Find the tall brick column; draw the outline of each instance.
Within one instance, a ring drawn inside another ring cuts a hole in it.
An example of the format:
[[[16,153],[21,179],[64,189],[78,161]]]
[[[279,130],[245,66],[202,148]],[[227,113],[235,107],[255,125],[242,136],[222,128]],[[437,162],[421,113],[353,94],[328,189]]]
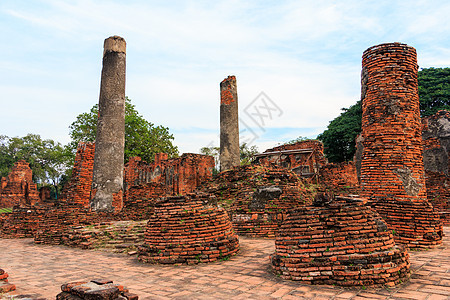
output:
[[[92,192],[90,204],[92,210],[97,211],[113,211],[113,202],[115,202],[115,206],[121,208],[117,203],[122,201],[123,185],[124,152],[125,132],[125,81],[126,59],[126,43],[124,39],[118,36],[113,36],[106,39],[104,43],[103,63],[99,101],[99,110],[94,161]]]
[[[220,171],[231,169],[232,167],[240,165],[239,133],[238,108],[238,102],[236,80],[235,76],[229,76],[220,83],[221,100],[220,109]]]
[[[361,180],[362,196],[370,198],[372,207],[376,209],[385,220],[394,234],[395,240],[413,247],[430,246],[440,243],[442,238],[442,226],[437,215],[426,198],[426,192],[422,154],[422,145],[417,76],[418,69],[416,51],[413,47],[399,43],[389,43],[371,47],[364,52],[362,63],[362,96],[363,114],[362,122],[363,156],[361,166]]]

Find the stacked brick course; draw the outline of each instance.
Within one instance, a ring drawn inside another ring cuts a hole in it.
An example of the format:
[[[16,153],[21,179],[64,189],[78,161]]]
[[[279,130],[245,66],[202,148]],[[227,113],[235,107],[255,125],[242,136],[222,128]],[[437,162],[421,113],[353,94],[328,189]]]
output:
[[[144,245],[139,248],[139,257],[141,261],[152,263],[171,264],[179,263],[194,264],[202,262],[212,262],[222,258],[226,258],[237,253],[239,249],[239,243],[237,235],[233,231],[231,223],[225,210],[214,206],[205,205],[204,202],[208,202],[209,195],[191,195],[161,198],[156,201],[155,212],[148,221]]]
[[[230,216],[235,230],[239,235],[266,237],[274,237],[279,225],[283,222],[289,209],[310,204],[314,196],[312,191],[308,190],[303,184],[300,178],[294,173],[282,167],[265,165],[250,165],[246,166],[242,166],[222,172],[210,182],[206,183],[198,189],[203,192],[215,195],[215,200],[219,206],[224,207]]]
[[[362,97],[363,115],[362,119],[363,157],[361,165],[361,196],[370,198],[372,207],[376,209],[385,220],[390,228],[396,233],[395,240],[413,247],[429,246],[441,243],[442,234],[442,224],[426,198],[426,191],[422,158],[422,144],[417,86],[417,61],[415,49],[404,44],[396,43],[391,43],[371,47],[364,52],[362,66]]]
[[[80,142],[78,145],[71,179],[65,187],[62,195],[62,199],[72,205],[79,205],[86,208],[89,207],[89,201],[91,193],[95,147],[95,143],[91,142]]]
[[[93,281],[74,282],[63,284],[61,287],[62,292],[57,295],[56,298],[58,300],[93,300],[91,299],[100,300],[138,300],[138,295],[129,292],[127,288],[119,284],[114,284],[112,280],[91,280]]]
[[[178,158],[168,159],[167,154],[161,153],[156,153],[154,162],[149,164],[141,160],[139,157],[131,158],[125,166],[125,186],[126,190],[133,186],[141,185],[152,182],[160,184],[165,187],[167,195],[173,195],[186,194],[191,192],[200,184],[208,180],[212,177],[212,172],[214,168],[214,158],[210,156],[190,153],[186,153]],[[125,203],[131,201],[130,197],[127,194]]]
[[[388,229],[386,224],[377,213],[365,205],[364,200],[360,199],[340,197],[333,201],[326,200],[322,202],[317,202],[314,207],[305,207],[292,210],[287,218],[280,228],[276,240],[276,253],[271,256],[272,266],[275,273],[286,279],[296,280],[311,284],[332,284],[344,286],[396,285],[409,276],[409,255],[403,246],[396,246],[392,234]]]
[[[319,171],[319,183],[326,189],[338,194],[359,194],[360,187],[357,176],[355,162],[342,162],[340,163],[333,163],[322,166]]]
[[[2,223],[0,223],[0,238],[26,238],[33,237],[36,231],[39,227],[39,223],[46,211],[46,209],[35,207],[14,207],[13,212],[6,214],[5,213],[6,217]]]
[[[39,201],[39,193],[36,185],[32,180],[32,171],[28,163],[24,160],[19,160],[14,165],[9,175],[6,177],[1,178],[0,187],[0,208],[5,207],[11,207],[17,205],[33,205]]]
[[[45,210],[40,217],[37,229],[35,230],[34,237],[35,244],[49,244],[58,245],[60,244],[79,247],[84,247],[83,245],[79,245],[79,243],[84,242],[73,238],[73,228],[80,226],[99,224],[107,224],[104,222],[112,221],[118,217],[115,215],[104,212],[92,212],[89,208],[75,207],[66,207],[62,208],[54,208]]]
[[[305,140],[307,141],[302,141],[292,144],[283,145],[266,150],[262,153],[255,155],[255,164],[276,164],[292,171],[298,175],[306,178],[317,179],[318,172],[321,167],[327,164],[327,161],[323,153],[323,144],[317,140]]]
[[[450,111],[440,111],[433,115],[428,117],[422,118],[422,131],[424,158],[425,177],[427,192],[427,198],[434,208],[438,210],[444,223],[450,225],[450,162],[449,158],[450,146]]]
[[[8,275],[4,270],[0,268],[0,295],[3,293],[7,293],[15,290],[16,289],[15,285],[8,282]]]

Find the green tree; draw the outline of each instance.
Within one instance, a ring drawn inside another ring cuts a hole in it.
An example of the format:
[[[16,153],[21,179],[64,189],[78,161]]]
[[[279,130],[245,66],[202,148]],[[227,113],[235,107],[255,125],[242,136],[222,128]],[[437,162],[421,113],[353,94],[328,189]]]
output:
[[[125,145],[124,158],[126,163],[132,156],[140,156],[144,161],[153,162],[155,153],[162,152],[166,153],[171,157],[178,157],[178,148],[172,144],[173,136],[167,127],[159,126],[155,126],[143,118],[137,111],[129,98],[126,96],[125,109]],[[92,107],[90,111],[78,115],[76,120],[70,126],[70,136],[72,140],[68,147],[72,153],[75,153],[77,146],[80,141],[91,142],[95,141],[98,115],[98,103]]]
[[[361,124],[362,114],[361,101],[359,101],[347,109],[343,107],[343,111],[338,117],[331,121],[327,128],[323,133],[319,134],[317,138],[323,142],[325,149],[324,151],[330,162],[340,162],[352,159],[355,152],[355,141],[356,137],[361,131]],[[435,113],[439,110],[450,110],[450,68],[429,68],[418,71],[418,90],[419,94],[421,115],[422,117],[431,115]]]
[[[355,138],[361,131],[362,109],[360,100],[354,105],[350,106],[348,109],[344,108],[342,110],[343,112],[336,118],[330,122],[327,129],[317,137],[324,145],[324,153],[330,162],[338,162],[347,161],[352,159],[356,149],[355,146]]]
[[[14,137],[0,136],[0,176],[7,176],[15,162],[22,159],[29,163],[33,173],[33,181],[40,185],[49,185],[53,186],[56,196],[61,188],[60,181],[64,177],[65,173],[70,167],[70,155],[61,144],[50,139],[43,140],[38,134],[29,134],[23,137]]]
[[[427,68],[419,71],[418,74],[418,81],[419,85],[418,88],[420,100],[421,117],[432,115],[441,110],[450,110],[450,68]]]
[[[257,147],[254,145],[249,147],[247,143],[242,143],[240,146],[240,164],[243,165],[247,165],[251,163],[254,159],[254,155],[258,153],[259,152]]]
[[[245,165],[249,164],[254,160],[253,155],[258,153],[258,148],[254,145],[249,147],[247,143],[242,143],[240,146],[240,165]],[[201,154],[213,156],[215,161],[215,165],[214,174],[216,174],[219,172],[220,162],[220,147],[215,147],[211,146],[209,147],[204,147],[199,150]]]

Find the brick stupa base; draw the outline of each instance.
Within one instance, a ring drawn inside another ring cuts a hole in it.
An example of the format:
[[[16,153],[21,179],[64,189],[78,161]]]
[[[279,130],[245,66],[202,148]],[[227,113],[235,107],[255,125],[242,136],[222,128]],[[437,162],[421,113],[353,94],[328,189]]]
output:
[[[385,223],[378,214],[365,205],[362,199],[338,197],[335,201],[318,203],[315,207],[306,207],[293,210],[280,228],[276,241],[276,252],[271,258],[274,272],[285,279],[296,280],[311,284],[333,284],[341,286],[362,286],[385,285],[392,286],[409,277],[409,255],[403,246],[396,246],[392,234],[388,229]]]
[[[202,262],[212,262],[222,258],[226,258],[237,253],[239,249],[239,243],[237,235],[233,231],[231,223],[225,210],[221,208],[204,205],[210,196],[189,194],[188,196],[178,196],[161,198],[156,201],[154,213],[148,221],[144,245],[139,247],[139,259],[144,262],[152,263],[171,264],[179,263],[194,264]]]
[[[442,243],[443,230],[443,226],[439,215],[428,201],[417,202],[407,201],[399,201],[394,199],[388,200],[381,199],[377,201],[370,201],[368,204],[378,212],[387,223],[394,236],[396,243],[400,243],[412,248],[426,248],[433,247]]]

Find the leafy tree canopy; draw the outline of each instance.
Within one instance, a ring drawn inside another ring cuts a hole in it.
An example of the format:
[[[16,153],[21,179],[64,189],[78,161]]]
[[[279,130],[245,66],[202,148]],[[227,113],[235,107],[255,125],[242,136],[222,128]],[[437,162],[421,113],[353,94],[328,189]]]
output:
[[[340,162],[352,159],[355,152],[355,141],[356,137],[361,131],[361,123],[362,115],[361,100],[348,108],[342,108],[343,112],[338,117],[331,121],[327,128],[323,133],[319,134],[317,138],[323,142],[325,148],[324,152],[330,162]],[[439,110],[450,110],[450,68],[429,68],[418,71],[418,89],[420,101],[420,108],[422,117],[434,114]]]
[[[432,115],[441,110],[450,110],[450,68],[427,68],[419,71],[418,74],[418,81],[419,85],[418,88],[420,100],[421,117]]]
[[[178,148],[172,144],[174,138],[167,127],[159,126],[155,126],[143,118],[137,111],[129,98],[126,96],[125,109],[125,150],[124,157],[126,163],[132,156],[140,156],[144,161],[153,162],[155,153],[162,152],[166,153],[171,157],[178,157]],[[76,120],[69,126],[70,130],[70,136],[72,140],[68,146],[74,154],[80,141],[95,141],[98,113],[98,103],[92,107],[90,111],[78,115]]]
[[[347,161],[352,159],[356,149],[355,146],[355,138],[361,131],[362,109],[360,100],[354,105],[350,106],[348,109],[344,108],[342,110],[343,112],[336,118],[330,122],[327,129],[321,134],[316,137],[324,143],[324,151],[326,156],[330,162],[338,162]]]
[[[242,143],[240,146],[240,163],[241,165],[245,165],[250,164],[253,160],[253,155],[258,153],[258,149],[255,145],[251,146],[250,146],[246,143]],[[219,172],[220,162],[220,147],[216,147],[210,146],[212,147],[204,147],[199,150],[201,154],[213,156],[215,160],[215,165],[214,174],[217,174]]]
[[[54,186],[54,192],[58,192],[60,182],[64,179],[66,170],[70,168],[71,154],[61,144],[50,139],[43,140],[38,134],[29,134],[23,137],[14,137],[0,136],[0,176],[3,177],[8,175],[15,162],[22,159],[29,163],[33,173],[33,181],[41,185],[50,185]]]

